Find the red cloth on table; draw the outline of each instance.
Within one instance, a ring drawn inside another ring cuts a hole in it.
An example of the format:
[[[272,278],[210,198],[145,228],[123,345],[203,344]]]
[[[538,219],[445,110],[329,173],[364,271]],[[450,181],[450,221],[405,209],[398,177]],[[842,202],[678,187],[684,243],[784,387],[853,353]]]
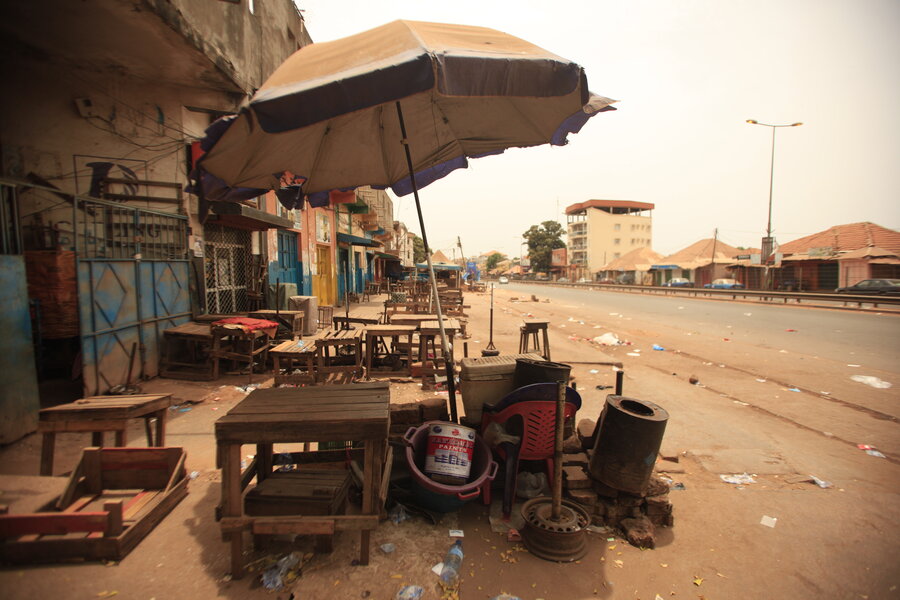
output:
[[[278,327],[278,323],[269,320],[244,317],[231,317],[219,320],[212,323],[213,326],[229,326],[238,328],[246,333],[259,330],[263,330],[270,338],[275,336]]]

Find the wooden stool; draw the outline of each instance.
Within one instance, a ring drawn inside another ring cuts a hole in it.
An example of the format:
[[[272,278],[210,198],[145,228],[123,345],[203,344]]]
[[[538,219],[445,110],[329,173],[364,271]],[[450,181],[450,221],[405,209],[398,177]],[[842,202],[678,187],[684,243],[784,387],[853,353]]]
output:
[[[427,389],[427,385],[434,383],[435,376],[445,373],[446,358],[443,354],[442,345],[436,342],[436,338],[440,336],[439,322],[435,320],[422,322],[420,326],[419,345],[419,359],[422,364],[421,374],[423,389]],[[445,319],[443,321],[445,333],[452,353],[453,351],[453,340],[456,333],[461,328],[457,319]],[[433,358],[429,360],[429,347]]]
[[[549,320],[541,319],[528,318],[523,320],[523,324],[520,329],[520,335],[519,354],[538,353],[546,360],[551,361],[548,333]],[[540,333],[542,333],[543,343],[541,340]]]
[[[349,383],[362,376],[362,343],[363,331],[359,329],[337,329],[328,332],[323,336],[315,340],[317,366],[316,371],[316,382]],[[341,364],[343,360],[347,360],[345,364]]]
[[[330,327],[333,319],[334,307],[329,305],[318,305],[318,317],[317,328],[322,329]]]
[[[316,356],[316,343],[312,340],[289,340],[281,343],[269,350],[269,352],[273,359],[274,367],[274,385],[286,384],[316,384],[316,374],[314,365]],[[295,371],[304,369],[306,370],[295,375]]]

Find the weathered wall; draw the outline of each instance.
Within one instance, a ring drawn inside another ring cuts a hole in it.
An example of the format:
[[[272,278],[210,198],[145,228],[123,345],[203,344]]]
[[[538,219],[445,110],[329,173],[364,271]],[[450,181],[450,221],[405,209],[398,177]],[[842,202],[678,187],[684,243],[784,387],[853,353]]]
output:
[[[25,278],[24,260],[22,256],[0,255],[0,303],[5,308],[0,313],[0,330],[3,334],[0,338],[0,372],[5,377],[0,390],[0,444],[6,444],[16,440],[36,429],[38,412],[40,408],[32,345],[32,335]]]

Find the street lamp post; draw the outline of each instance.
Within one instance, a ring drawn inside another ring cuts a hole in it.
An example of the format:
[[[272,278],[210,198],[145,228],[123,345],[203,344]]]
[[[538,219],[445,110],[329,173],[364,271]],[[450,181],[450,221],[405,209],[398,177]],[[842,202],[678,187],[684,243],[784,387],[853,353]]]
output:
[[[747,119],[746,122],[750,124],[759,125],[771,128],[772,132],[772,138],[770,168],[770,182],[768,206],[768,215],[766,232],[766,236],[762,238],[761,251],[761,259],[766,262],[766,276],[765,287],[770,288],[771,284],[768,278],[768,264],[767,260],[771,255],[773,250],[774,242],[772,235],[772,198],[773,192],[774,170],[775,140],[777,129],[783,127],[794,127],[801,126],[803,122],[797,122],[789,124],[768,124],[759,122],[753,119]]]

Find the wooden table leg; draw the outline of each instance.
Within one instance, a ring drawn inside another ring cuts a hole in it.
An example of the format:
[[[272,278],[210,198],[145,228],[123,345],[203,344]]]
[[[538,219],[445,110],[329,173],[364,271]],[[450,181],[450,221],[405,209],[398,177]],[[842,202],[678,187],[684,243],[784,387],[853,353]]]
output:
[[[155,439],[157,447],[164,447],[166,442],[165,440],[167,413],[167,409],[162,409],[156,412],[156,434]]]
[[[551,360],[548,332],[548,328],[543,328],[543,332],[544,354],[547,361]]]
[[[272,473],[273,463],[273,444],[269,443],[260,443],[256,445],[257,451],[256,457],[257,463],[257,481],[262,482],[266,477]]]
[[[374,336],[367,334],[366,337],[366,377],[370,380],[372,377],[372,368],[373,356],[375,340]]]
[[[44,476],[48,476],[52,475],[55,444],[55,432],[44,432],[42,439],[41,464],[40,469],[40,474]]]
[[[373,440],[366,440],[364,443],[364,468],[363,477],[362,510],[363,515],[373,514],[374,500],[373,492],[375,488],[374,469],[376,450],[377,443]],[[360,532],[360,550],[359,565],[368,565],[369,560],[370,540],[370,531],[365,529]]]
[[[144,422],[145,434],[147,442],[147,447],[154,447],[152,430],[150,421],[153,418],[151,414],[143,417]]]
[[[124,423],[121,429],[115,431],[115,441],[116,447],[126,447],[127,443],[127,432],[126,428],[128,423]]]
[[[226,444],[221,456],[223,460],[222,473],[222,516],[227,517],[240,517],[243,511],[241,493],[241,444]],[[242,554],[243,542],[242,531],[228,533],[231,550],[231,576],[236,579],[242,577],[244,568]]]

